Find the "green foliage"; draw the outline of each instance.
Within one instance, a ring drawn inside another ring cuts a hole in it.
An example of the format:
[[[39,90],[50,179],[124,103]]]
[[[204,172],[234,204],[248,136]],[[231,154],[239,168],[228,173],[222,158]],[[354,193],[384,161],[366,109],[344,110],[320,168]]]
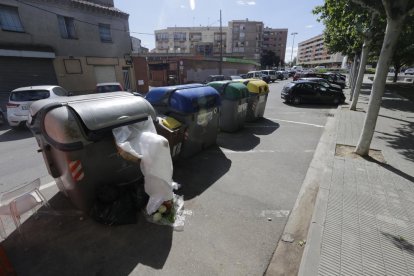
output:
[[[280,57],[278,56],[276,56],[275,52],[268,50],[267,50],[262,53],[260,62],[262,67],[262,68],[278,66],[280,62]]]
[[[366,68],[365,71],[366,74],[375,74],[376,71],[375,68]]]
[[[325,26],[324,37],[325,41],[324,42],[331,53],[341,52],[343,55],[347,55],[351,58],[357,53],[361,51],[365,35],[370,34],[372,35],[375,49],[379,52],[382,44],[383,32],[385,25],[380,19],[375,20],[375,24],[371,25],[372,11],[361,8],[361,6],[349,0],[325,0],[325,4],[322,6],[318,6],[312,11],[319,16],[318,21],[322,21]],[[366,2],[375,2],[376,0]]]
[[[408,16],[405,22],[404,27],[400,36],[397,43],[395,52],[393,56],[392,63],[397,72],[402,66],[414,64],[414,15],[410,15],[412,16]]]

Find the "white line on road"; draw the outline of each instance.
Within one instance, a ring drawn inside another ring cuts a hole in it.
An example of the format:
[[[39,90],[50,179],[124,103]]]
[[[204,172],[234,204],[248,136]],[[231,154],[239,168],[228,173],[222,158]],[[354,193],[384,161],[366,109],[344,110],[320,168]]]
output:
[[[57,184],[53,181],[44,185],[40,186],[40,190],[43,190],[51,187]]]
[[[315,124],[308,123],[304,122],[292,121],[280,119],[268,118],[266,119],[268,119],[275,122],[282,121],[280,122],[285,122],[297,124],[307,125],[316,127],[320,128],[324,128],[324,126]]]

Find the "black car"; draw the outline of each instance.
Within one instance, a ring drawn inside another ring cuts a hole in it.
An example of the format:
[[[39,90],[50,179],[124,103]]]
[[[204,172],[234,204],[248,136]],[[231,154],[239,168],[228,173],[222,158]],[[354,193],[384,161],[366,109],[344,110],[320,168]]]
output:
[[[343,90],[341,86],[333,83],[331,83],[327,80],[323,78],[310,77],[308,78],[299,78],[299,80],[302,80],[315,82],[319,83],[325,87],[327,88],[331,88],[333,90],[340,92],[344,91]]]
[[[321,84],[316,82],[305,80],[301,80],[286,84],[283,89],[281,93],[281,97],[285,102],[289,102],[295,104],[299,104],[307,102],[310,103],[314,103],[318,102],[338,104],[345,102],[345,95],[341,92],[339,92],[330,88],[327,88]]]

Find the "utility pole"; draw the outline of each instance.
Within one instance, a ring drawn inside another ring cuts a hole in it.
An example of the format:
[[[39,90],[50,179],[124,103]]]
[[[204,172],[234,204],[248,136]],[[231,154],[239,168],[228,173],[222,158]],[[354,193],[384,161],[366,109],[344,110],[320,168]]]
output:
[[[293,53],[294,43],[295,35],[299,34],[297,32],[294,32],[290,34],[293,35],[292,49],[291,52],[291,66],[293,66]]]
[[[223,41],[222,37],[223,39],[222,32],[222,17],[221,8],[220,11],[220,53],[219,70],[219,75],[222,75],[222,67],[223,51]]]

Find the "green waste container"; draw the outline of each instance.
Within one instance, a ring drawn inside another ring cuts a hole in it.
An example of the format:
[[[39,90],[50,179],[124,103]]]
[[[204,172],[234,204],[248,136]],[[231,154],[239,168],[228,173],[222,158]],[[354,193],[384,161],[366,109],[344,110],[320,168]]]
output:
[[[247,88],[243,83],[231,81],[217,81],[208,83],[208,85],[214,88],[218,91],[221,96],[221,101],[222,105],[220,115],[220,130],[227,132],[233,132],[243,127],[246,120],[247,111],[249,95],[249,92]]]

